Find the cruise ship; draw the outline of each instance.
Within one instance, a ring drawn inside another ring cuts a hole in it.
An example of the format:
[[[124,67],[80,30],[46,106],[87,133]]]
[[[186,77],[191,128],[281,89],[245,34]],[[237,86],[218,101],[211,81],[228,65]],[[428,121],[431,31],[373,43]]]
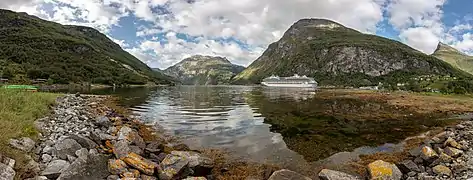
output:
[[[294,76],[288,77],[284,77],[274,76],[274,75],[264,79],[261,83],[262,85],[272,87],[287,87],[308,88],[316,88],[318,84],[313,78],[310,78],[306,76],[300,76],[296,74]]]

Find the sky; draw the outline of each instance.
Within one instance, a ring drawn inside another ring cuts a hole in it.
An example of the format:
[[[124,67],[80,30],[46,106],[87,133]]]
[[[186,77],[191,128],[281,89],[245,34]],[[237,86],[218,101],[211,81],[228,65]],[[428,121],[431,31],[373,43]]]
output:
[[[332,20],[365,33],[374,34],[400,41],[427,54],[431,54],[436,48],[439,41],[450,45],[467,54],[473,54],[473,0],[0,0],[0,8],[23,12],[48,20],[64,24],[89,26],[97,29],[109,37],[127,51],[151,67],[164,69],[188,57],[196,54],[227,57],[232,63],[247,66],[259,57],[271,42],[278,41],[289,27],[299,19],[308,18],[323,18]]]

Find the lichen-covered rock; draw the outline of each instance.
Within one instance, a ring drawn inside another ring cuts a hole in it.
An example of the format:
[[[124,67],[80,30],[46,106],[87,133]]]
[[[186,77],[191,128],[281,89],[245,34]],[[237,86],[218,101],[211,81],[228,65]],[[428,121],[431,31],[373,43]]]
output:
[[[444,153],[441,153],[438,159],[440,162],[445,163],[451,163],[453,160],[453,158],[448,155]]]
[[[2,163],[0,163],[0,180],[13,180],[15,176],[16,172],[14,171],[12,167],[9,166]]]
[[[27,137],[22,137],[24,138],[16,139],[10,139],[9,144],[13,147],[17,149],[21,150],[25,152],[31,152],[31,151],[35,146],[35,142],[31,139]]]
[[[118,133],[118,140],[129,140],[128,135],[134,130],[132,129],[131,128],[127,126],[122,126],[124,127],[121,127]]]
[[[141,177],[140,175],[141,180],[157,180],[157,178],[153,176],[150,176],[142,174]]]
[[[463,153],[463,151],[452,147],[446,147],[444,150],[446,155],[450,156],[454,158],[461,156]]]
[[[160,164],[159,168],[158,169],[159,179],[162,180],[168,180],[185,177],[184,175],[187,170],[189,162],[190,161],[182,157],[176,155],[168,154]]]
[[[422,146],[420,157],[426,161],[431,161],[435,160],[438,156],[438,155],[432,148],[428,146],[424,146],[423,148]]]
[[[380,160],[378,160],[373,162],[368,165],[368,171],[371,179],[375,179],[392,180],[400,180],[402,176],[402,174],[396,165]]]
[[[65,139],[61,141],[60,141],[54,145],[53,155],[60,158],[61,159],[67,159],[67,155],[75,156],[75,152],[83,147],[76,141],[72,139]]]
[[[451,137],[450,137],[444,142],[444,146],[448,146],[453,147],[458,149],[462,149],[462,145],[457,142]]]
[[[111,174],[118,175],[123,174],[121,173],[127,172],[127,164],[123,161],[119,159],[109,159],[108,162],[108,170]]]
[[[320,171],[318,175],[320,179],[325,180],[361,180],[361,178],[356,177],[349,174],[337,171],[326,169],[324,169]]]
[[[137,154],[133,153],[129,153],[126,157],[123,158],[123,161],[130,166],[131,166],[137,169],[143,173],[149,175],[153,175],[154,173],[155,165],[156,164],[146,159]]]
[[[432,169],[435,174],[439,175],[443,175],[450,176],[452,175],[452,171],[447,167],[442,165],[438,165],[432,168]]]
[[[182,180],[207,180],[207,178],[203,177],[188,177],[184,179]]]
[[[116,158],[120,159],[126,157],[131,151],[131,150],[127,141],[125,140],[119,140],[121,141],[117,141],[113,146],[113,152]]]
[[[61,173],[70,166],[69,162],[68,162],[64,160],[52,160],[47,166],[45,170],[41,172],[41,175],[44,176],[48,177],[50,179],[54,179],[58,178]]]
[[[311,180],[311,178],[307,177],[293,171],[291,171],[286,169],[282,169],[282,170],[275,171],[269,178],[268,180]]]

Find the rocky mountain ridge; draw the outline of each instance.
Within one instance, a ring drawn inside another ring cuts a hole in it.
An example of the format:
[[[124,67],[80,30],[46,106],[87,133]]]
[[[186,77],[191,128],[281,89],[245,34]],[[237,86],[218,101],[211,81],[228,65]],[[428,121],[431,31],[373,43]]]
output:
[[[161,73],[152,71],[151,68],[124,50],[105,35],[93,28],[80,26],[63,25],[53,22],[47,21],[31,15],[0,9],[0,62],[3,78],[7,78],[11,83],[28,83],[32,79],[47,79],[49,83],[57,84],[80,83],[107,84],[111,85],[130,84],[145,84],[149,83],[164,84],[170,83],[169,79]]]
[[[437,48],[432,55],[450,64],[455,67],[471,74],[473,74],[473,56],[470,56],[448,45],[441,42],[440,41],[437,47]]]
[[[292,25],[279,41],[270,44],[266,51],[246,69],[235,77],[234,82],[238,84],[258,83],[264,78],[273,74],[281,76],[288,76],[296,74],[314,77],[323,85],[334,85],[357,86],[376,85],[380,82],[405,82],[411,78],[422,75],[442,75],[465,76],[465,73],[434,57],[426,55],[400,42],[373,35],[364,34],[335,22],[323,19],[302,19]]]
[[[243,71],[244,67],[242,66],[232,64],[228,59],[221,57],[204,56],[200,55],[196,55],[185,59],[178,63],[170,67],[163,71],[166,74],[170,76],[180,80],[183,84],[192,85],[210,85],[225,84],[229,84],[232,78],[237,74]]]

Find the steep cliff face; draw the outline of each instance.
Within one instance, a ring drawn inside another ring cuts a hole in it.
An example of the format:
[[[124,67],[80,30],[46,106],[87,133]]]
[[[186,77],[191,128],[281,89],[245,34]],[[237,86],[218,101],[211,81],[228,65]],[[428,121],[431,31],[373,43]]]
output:
[[[473,57],[461,52],[456,49],[445,44],[440,42],[437,47],[435,51],[432,55],[450,64],[455,67],[471,74],[473,74]]]
[[[183,60],[177,64],[163,71],[168,75],[180,80],[183,84],[192,85],[207,85],[228,84],[233,77],[244,70],[244,67],[233,64],[225,58],[219,57],[204,56],[198,55],[193,56]]]
[[[151,68],[124,50],[105,35],[94,29],[89,27],[63,25],[45,20],[23,13],[17,13],[12,11],[0,9],[0,68],[3,72],[3,78],[8,78],[11,82],[26,83],[31,79],[35,79],[39,78],[46,79],[51,83],[67,84],[68,83],[81,83],[85,82],[103,84],[144,84],[148,83],[167,84],[171,83],[170,79],[162,73],[152,71]]]
[[[385,81],[404,81],[414,76],[432,74],[447,74],[463,76],[463,73],[453,68],[449,65],[433,57],[426,55],[399,42],[373,35],[364,34],[332,21],[321,19],[302,19],[292,25],[279,41],[271,44],[264,53],[245,70],[234,78],[234,82],[238,84],[258,83],[264,78],[271,75],[287,76],[296,74],[314,77],[323,85],[350,85],[357,86],[375,84]]]

